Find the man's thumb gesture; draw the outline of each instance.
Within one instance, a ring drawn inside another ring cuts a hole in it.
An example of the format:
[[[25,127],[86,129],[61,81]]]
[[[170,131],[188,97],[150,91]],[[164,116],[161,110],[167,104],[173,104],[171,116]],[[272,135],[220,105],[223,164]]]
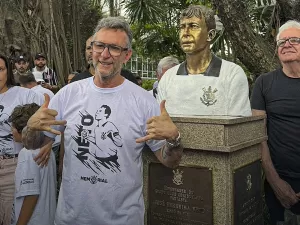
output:
[[[167,111],[165,106],[166,100],[162,100],[160,104],[160,108],[161,116],[169,116],[168,112]]]
[[[44,93],[44,95],[45,99],[43,104],[42,104],[41,108],[48,108],[50,100],[50,96],[48,94]]]

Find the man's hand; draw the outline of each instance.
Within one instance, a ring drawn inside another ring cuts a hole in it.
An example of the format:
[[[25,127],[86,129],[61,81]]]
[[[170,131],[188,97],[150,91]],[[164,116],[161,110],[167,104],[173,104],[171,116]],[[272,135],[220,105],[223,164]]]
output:
[[[39,166],[44,167],[42,166],[47,166],[51,155],[53,140],[51,138],[47,137],[46,136],[43,145],[40,149],[40,151],[39,153],[34,159]]]
[[[163,100],[160,105],[160,109],[161,113],[160,116],[155,116],[151,118],[147,121],[147,135],[136,140],[137,143],[141,143],[152,139],[157,140],[172,139],[174,140],[178,137],[179,133],[177,128],[175,125],[172,121],[165,107],[165,100]]]
[[[67,121],[59,121],[55,120],[55,116],[58,114],[56,110],[48,109],[48,107],[50,99],[49,95],[45,94],[44,93],[45,98],[45,102],[28,121],[27,123],[27,127],[31,130],[47,131],[52,133],[55,134],[60,135],[60,132],[56,130],[51,128],[51,125],[65,125]]]
[[[288,209],[299,201],[299,194],[296,194],[289,184],[283,180],[279,178],[272,184],[271,185],[278,200],[279,200],[283,207],[287,208]]]
[[[42,87],[50,90],[52,89],[52,86],[49,84],[45,82],[41,84]]]

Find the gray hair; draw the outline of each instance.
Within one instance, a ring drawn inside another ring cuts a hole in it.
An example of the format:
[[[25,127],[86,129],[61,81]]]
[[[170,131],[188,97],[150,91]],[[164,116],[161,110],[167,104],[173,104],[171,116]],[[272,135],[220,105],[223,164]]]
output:
[[[163,68],[168,69],[174,66],[179,64],[179,63],[178,59],[172,56],[168,56],[163,58],[159,61],[157,68],[157,71],[159,75],[161,75]]]
[[[202,19],[204,16],[205,21],[208,31],[214,29],[216,29],[216,23],[214,15],[215,14],[213,10],[207,7],[200,5],[190,5],[189,7],[183,10],[180,16],[180,20],[184,19],[185,18],[198,17],[196,18]]]
[[[295,20],[289,20],[280,27],[278,33],[276,37],[276,41],[279,40],[279,37],[282,32],[287,29],[291,28],[295,28],[300,29],[300,22],[299,22]]]
[[[97,26],[94,31],[93,39],[95,38],[95,34],[100,30],[103,28],[114,29],[122,30],[123,31],[127,34],[128,38],[128,41],[127,48],[130,49],[132,48],[132,45],[131,45],[133,37],[132,36],[132,32],[128,23],[125,19],[124,17],[107,17],[102,19],[98,22]]]

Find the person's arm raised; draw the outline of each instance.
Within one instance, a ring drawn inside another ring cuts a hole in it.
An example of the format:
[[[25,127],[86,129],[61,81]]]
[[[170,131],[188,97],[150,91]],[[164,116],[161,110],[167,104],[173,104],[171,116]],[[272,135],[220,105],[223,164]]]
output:
[[[30,149],[34,149],[41,148],[41,151],[35,159],[39,165],[46,165],[49,159],[50,152],[49,149],[51,150],[51,146],[53,142],[51,138],[44,136],[43,130],[60,136],[60,131],[56,130],[51,127],[53,125],[65,125],[67,121],[59,121],[55,120],[55,116],[58,114],[56,110],[50,109],[48,107],[50,101],[50,97],[45,93],[45,102],[27,122],[27,126],[23,129],[22,134],[22,141],[25,148]]]
[[[143,137],[137,139],[136,142],[139,143],[145,142],[149,140],[167,140],[166,144],[159,150],[154,152],[159,161],[166,166],[173,168],[178,166],[182,156],[183,148],[180,142],[180,135],[178,130],[176,126],[171,119],[165,107],[165,99],[160,104],[160,108],[161,112],[160,116],[156,116],[151,118],[147,121],[147,135]]]

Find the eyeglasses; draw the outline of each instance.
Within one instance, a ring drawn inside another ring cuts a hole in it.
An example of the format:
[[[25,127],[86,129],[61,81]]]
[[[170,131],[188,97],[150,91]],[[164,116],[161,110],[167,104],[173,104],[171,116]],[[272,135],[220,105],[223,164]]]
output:
[[[290,45],[296,45],[300,44],[300,38],[298,37],[292,37],[285,39],[281,39],[277,41],[277,47],[283,47],[287,41],[288,41]]]
[[[101,43],[103,42],[94,41],[92,43],[91,41],[92,48],[93,46],[93,51],[97,53],[101,53],[106,49],[104,48],[108,48],[108,50],[111,56],[115,57],[120,56],[123,51],[127,51],[128,49],[129,48],[124,48],[116,45]]]

